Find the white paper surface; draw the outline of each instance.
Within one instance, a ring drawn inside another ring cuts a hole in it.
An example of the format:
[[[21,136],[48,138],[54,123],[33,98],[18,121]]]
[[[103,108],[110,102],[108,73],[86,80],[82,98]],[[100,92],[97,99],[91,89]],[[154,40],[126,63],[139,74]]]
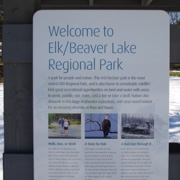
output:
[[[63,179],[77,179],[92,180],[96,179],[147,180],[167,180],[168,176],[168,106],[169,54],[169,17],[164,11],[91,10],[44,10],[35,13],[33,23],[33,76],[34,150],[34,179],[54,180]]]

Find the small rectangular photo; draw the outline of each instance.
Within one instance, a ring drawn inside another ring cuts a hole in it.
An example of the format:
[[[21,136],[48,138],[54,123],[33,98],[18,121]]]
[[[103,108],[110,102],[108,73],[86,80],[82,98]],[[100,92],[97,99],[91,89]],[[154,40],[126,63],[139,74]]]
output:
[[[48,137],[51,138],[67,138],[72,139],[70,138],[80,139],[81,137],[81,114],[65,114],[51,113],[49,114],[48,115]]]
[[[122,113],[122,121],[121,119],[122,124],[121,136],[122,139],[154,139],[154,116],[151,114],[128,114],[124,113],[123,115]]]
[[[109,139],[117,139],[118,137],[118,114],[114,114],[108,113],[110,114],[104,113],[100,114],[85,114],[85,138],[88,139],[102,139],[100,138]]]

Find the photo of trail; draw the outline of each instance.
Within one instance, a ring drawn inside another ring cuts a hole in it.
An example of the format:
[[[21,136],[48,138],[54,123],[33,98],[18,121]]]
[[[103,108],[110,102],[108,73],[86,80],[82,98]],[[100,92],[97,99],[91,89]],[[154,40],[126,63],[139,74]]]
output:
[[[118,125],[118,115],[116,114],[109,114],[104,113],[100,114],[85,114],[85,138],[91,138],[89,139],[94,138],[98,139],[100,138],[113,139],[117,139],[118,135],[117,129]]]
[[[81,137],[81,114],[48,114],[48,137],[51,138],[73,138],[80,139]]]

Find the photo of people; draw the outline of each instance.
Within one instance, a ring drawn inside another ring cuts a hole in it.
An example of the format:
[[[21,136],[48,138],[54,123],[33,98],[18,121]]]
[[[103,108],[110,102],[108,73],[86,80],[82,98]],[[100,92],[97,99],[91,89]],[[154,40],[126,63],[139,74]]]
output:
[[[152,114],[122,114],[122,123],[121,138],[124,139],[154,139],[154,118]]]
[[[81,114],[48,114],[48,137],[51,138],[75,138],[80,139],[81,137]]]
[[[89,139],[94,138],[98,139],[100,138],[109,139],[117,139],[118,135],[117,129],[118,125],[118,115],[116,114],[109,114],[104,113],[100,114],[85,114],[85,138],[91,138]]]

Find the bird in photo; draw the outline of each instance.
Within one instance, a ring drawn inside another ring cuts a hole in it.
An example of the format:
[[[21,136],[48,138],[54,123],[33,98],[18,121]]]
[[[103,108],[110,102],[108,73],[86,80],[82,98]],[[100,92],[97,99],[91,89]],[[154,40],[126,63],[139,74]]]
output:
[[[111,127],[111,123],[109,119],[108,120],[108,116],[105,116],[103,121],[102,124],[102,129],[104,134],[104,138],[106,138],[107,137],[109,132],[110,132]]]

